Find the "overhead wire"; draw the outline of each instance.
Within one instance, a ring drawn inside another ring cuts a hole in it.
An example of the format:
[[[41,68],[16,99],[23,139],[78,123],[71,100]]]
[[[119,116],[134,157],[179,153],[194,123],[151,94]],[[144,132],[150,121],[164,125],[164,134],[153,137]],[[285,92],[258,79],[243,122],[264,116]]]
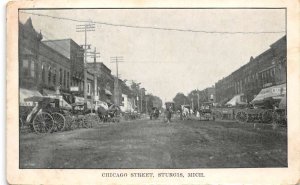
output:
[[[199,30],[187,29],[171,28],[161,27],[145,26],[129,25],[123,24],[119,24],[106,22],[81,20],[71,18],[61,17],[44,14],[34,13],[30,12],[18,11],[21,13],[33,15],[38,16],[46,17],[54,19],[65,20],[76,22],[87,23],[91,23],[103,25],[118,27],[122,27],[140,29],[146,29],[159,30],[170,31],[189,32],[197,33],[214,34],[272,34],[285,33],[285,31],[238,31],[215,31]]]

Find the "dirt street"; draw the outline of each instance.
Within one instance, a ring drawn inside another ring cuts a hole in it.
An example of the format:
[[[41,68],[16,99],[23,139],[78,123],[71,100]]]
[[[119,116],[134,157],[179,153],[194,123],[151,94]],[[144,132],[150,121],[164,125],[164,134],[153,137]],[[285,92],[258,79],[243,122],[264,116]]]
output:
[[[57,169],[62,168],[213,168],[222,167],[226,168],[239,167],[283,167],[287,166],[287,140],[286,129],[281,128],[275,131],[270,128],[265,126],[258,129],[254,129],[252,124],[243,124],[227,122],[199,121],[181,121],[177,120],[171,123],[165,123],[161,120],[138,120],[130,122],[100,124],[94,128],[86,129],[80,129],[44,135],[37,135],[33,133],[20,134],[20,168],[53,168]]]

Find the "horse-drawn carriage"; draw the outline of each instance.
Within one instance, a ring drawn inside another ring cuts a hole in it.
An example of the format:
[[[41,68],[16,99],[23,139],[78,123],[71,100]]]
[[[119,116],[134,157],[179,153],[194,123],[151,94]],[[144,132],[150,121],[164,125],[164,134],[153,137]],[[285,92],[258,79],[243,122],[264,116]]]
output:
[[[25,120],[21,116],[21,120],[23,120],[23,123],[29,125],[29,127],[37,133],[47,133],[55,131],[60,131],[64,130],[66,126],[66,122],[63,109],[60,108],[59,104],[59,100],[54,98],[46,97],[33,96],[33,97],[26,98],[25,101],[29,101],[35,103],[34,107],[29,111],[27,112],[28,114]],[[23,111],[20,115],[22,115]]]
[[[84,103],[75,103],[70,105],[71,108],[64,107],[60,106],[60,101],[58,98],[37,96],[33,96],[25,99],[25,101],[34,102],[34,107],[22,108],[20,110],[20,124],[29,126],[31,130],[37,133],[49,133],[57,131],[61,131],[78,128],[79,127],[87,128],[92,127],[92,123],[99,121],[98,115],[91,113],[91,111],[84,106]]]
[[[199,111],[200,115],[200,120],[214,120],[215,118],[215,117],[212,110],[213,106],[213,103],[211,102],[206,102],[202,103],[202,104]]]
[[[97,109],[97,113],[99,118],[100,118],[100,121],[107,122],[119,122],[120,120],[120,115],[121,111],[119,107],[113,104],[109,104],[105,102],[99,102]]]

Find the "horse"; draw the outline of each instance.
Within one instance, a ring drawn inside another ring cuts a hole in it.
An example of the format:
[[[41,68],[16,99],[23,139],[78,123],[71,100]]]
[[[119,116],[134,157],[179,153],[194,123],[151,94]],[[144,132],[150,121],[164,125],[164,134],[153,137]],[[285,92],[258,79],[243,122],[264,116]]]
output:
[[[185,120],[187,119],[190,113],[189,109],[185,107],[183,107],[182,110],[182,119]]]

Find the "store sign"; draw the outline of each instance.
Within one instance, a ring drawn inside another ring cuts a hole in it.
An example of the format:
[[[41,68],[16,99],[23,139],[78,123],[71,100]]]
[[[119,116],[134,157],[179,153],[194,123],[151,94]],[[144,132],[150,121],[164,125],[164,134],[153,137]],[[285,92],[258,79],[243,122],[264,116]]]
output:
[[[77,86],[72,86],[70,87],[70,91],[76,92],[74,91],[79,91],[79,87]]]

